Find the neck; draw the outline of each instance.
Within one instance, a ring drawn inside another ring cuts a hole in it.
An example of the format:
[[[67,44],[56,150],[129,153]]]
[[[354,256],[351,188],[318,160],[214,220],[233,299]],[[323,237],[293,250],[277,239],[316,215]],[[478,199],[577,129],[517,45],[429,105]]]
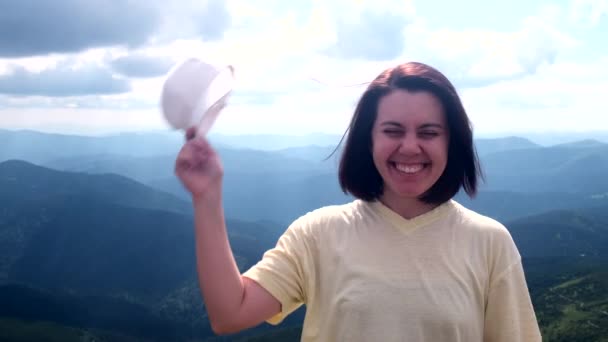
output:
[[[423,202],[417,198],[400,197],[390,193],[386,193],[381,196],[379,200],[386,206],[401,216],[406,219],[411,219],[424,214],[438,207],[438,204],[431,204]]]

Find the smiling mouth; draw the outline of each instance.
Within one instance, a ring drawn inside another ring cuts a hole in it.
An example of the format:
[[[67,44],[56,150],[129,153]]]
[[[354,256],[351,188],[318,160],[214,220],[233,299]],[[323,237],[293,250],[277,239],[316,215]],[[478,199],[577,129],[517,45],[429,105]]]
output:
[[[430,163],[425,163],[407,164],[401,163],[391,162],[391,165],[397,170],[401,173],[404,173],[410,175],[418,173],[430,165]]]

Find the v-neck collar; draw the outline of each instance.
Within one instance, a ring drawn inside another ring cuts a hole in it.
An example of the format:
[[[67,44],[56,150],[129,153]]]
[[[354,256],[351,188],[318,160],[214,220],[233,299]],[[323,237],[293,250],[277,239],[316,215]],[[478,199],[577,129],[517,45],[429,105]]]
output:
[[[410,219],[406,219],[378,200],[370,202],[367,202],[372,209],[397,229],[402,232],[408,234],[445,216],[454,206],[453,200],[448,200],[435,208],[425,213]]]

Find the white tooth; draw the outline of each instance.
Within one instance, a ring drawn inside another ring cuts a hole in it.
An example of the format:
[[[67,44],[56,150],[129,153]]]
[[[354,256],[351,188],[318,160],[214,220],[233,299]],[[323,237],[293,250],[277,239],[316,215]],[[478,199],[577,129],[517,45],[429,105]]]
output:
[[[418,164],[414,166],[408,166],[400,164],[396,164],[396,168],[400,171],[404,172],[405,173],[415,173],[421,170],[422,170],[423,166],[424,165]]]

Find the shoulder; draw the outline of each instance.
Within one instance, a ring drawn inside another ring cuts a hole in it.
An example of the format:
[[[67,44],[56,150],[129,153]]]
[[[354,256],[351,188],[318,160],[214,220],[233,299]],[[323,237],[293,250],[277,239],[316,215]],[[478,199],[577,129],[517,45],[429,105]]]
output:
[[[311,233],[319,233],[329,228],[334,229],[343,226],[350,226],[359,221],[363,220],[367,213],[367,207],[366,203],[360,200],[355,200],[349,203],[324,206],[311,211],[301,216],[294,221],[289,229],[296,229]]]
[[[318,208],[303,215],[294,221],[294,225],[314,227],[320,227],[325,225],[348,224],[361,219],[365,213],[365,203],[360,200],[355,200],[351,202],[343,204],[330,205]]]
[[[454,201],[455,209],[462,223],[460,228],[468,229],[474,236],[478,237],[477,241],[482,245],[486,247],[487,254],[491,256],[495,262],[502,258],[505,263],[511,263],[520,259],[519,251],[511,234],[505,225],[494,219],[485,215],[478,213],[459,204]]]
[[[282,234],[279,239],[278,245],[284,248],[295,248],[292,246],[300,246],[309,250],[315,250],[322,243],[332,240],[332,236],[339,235],[343,233],[357,221],[361,215],[361,210],[363,206],[360,200],[355,200],[350,203],[326,206],[315,209],[304,214],[293,221]]]
[[[455,214],[459,223],[463,226],[475,232],[483,234],[499,236],[511,236],[505,225],[495,219],[477,212],[465,207],[456,201],[452,201]]]

